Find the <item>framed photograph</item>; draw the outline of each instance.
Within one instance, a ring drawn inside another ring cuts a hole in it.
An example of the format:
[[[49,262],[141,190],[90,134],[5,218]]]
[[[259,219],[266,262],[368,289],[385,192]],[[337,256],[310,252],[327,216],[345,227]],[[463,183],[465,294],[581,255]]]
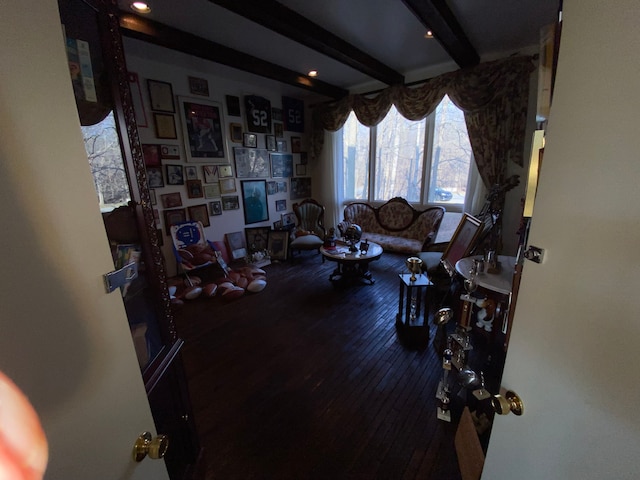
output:
[[[177,208],[179,209],[168,210],[164,210],[164,218],[166,234],[168,236],[170,236],[170,226],[183,222],[187,221],[186,214],[186,210],[183,208]]]
[[[209,213],[208,215],[207,207],[204,203],[200,205],[190,206],[189,205],[188,210],[190,220],[195,221],[199,221],[206,227],[210,226]]]
[[[268,181],[267,184],[267,194],[269,195],[273,195],[277,193],[277,183],[274,181]]]
[[[295,213],[291,212],[287,212],[289,213],[281,214],[281,218],[283,226],[283,227],[287,227],[293,225],[295,225],[296,221],[296,218]]]
[[[246,244],[250,252],[259,252],[267,250],[268,242],[268,236],[271,228],[267,226],[268,227],[255,227],[245,228]]]
[[[275,178],[288,178],[293,176],[293,155],[289,154],[270,154],[271,164],[271,176]]]
[[[189,180],[193,180],[198,179],[197,168],[194,166],[186,166],[185,169],[186,179]]]
[[[209,202],[209,210],[210,216],[213,216],[222,215],[222,202],[218,200],[219,201],[215,201]]]
[[[275,121],[281,122],[282,120],[282,109],[280,108],[272,107],[272,120]]]
[[[168,185],[184,185],[183,165],[166,165],[166,176]]]
[[[271,102],[266,98],[255,95],[248,95],[244,97],[246,121],[248,131],[254,133],[271,133]]]
[[[188,76],[189,89],[191,94],[202,96],[209,96],[209,89],[208,82],[206,79],[195,77]]]
[[[279,212],[286,211],[286,200],[276,200],[275,204],[276,208],[276,211]]]
[[[186,183],[188,198],[202,198],[204,195],[201,180],[187,180]]]
[[[160,153],[161,159],[171,159],[180,160],[180,150],[179,146],[175,145],[161,145],[160,149]]]
[[[294,153],[300,153],[301,149],[301,137],[297,137],[292,136],[291,139],[291,152]]]
[[[225,142],[226,136],[223,132],[224,119],[221,106],[219,103],[206,100],[194,99],[178,96],[180,108],[183,135],[185,144],[185,150],[188,162],[227,163],[225,148]]]
[[[156,205],[157,203],[157,199],[155,189],[149,189],[149,193],[151,205]]]
[[[157,228],[160,224],[160,219],[159,210],[157,209],[153,209],[154,223]]]
[[[236,174],[237,178],[268,178],[270,175],[270,170],[269,155],[266,149],[262,149],[238,147],[234,147],[234,154],[236,169]]]
[[[291,180],[291,189],[290,198],[291,200],[298,199],[311,198],[311,177],[292,177]]]
[[[229,125],[230,131],[230,138],[232,142],[237,143],[241,143],[243,142],[243,138],[242,125],[238,123],[232,123]]]
[[[289,232],[285,230],[274,230],[269,233],[268,244],[267,250],[270,252],[270,256],[272,260],[286,260],[288,251],[288,246]]]
[[[155,144],[142,144],[142,148],[144,163],[146,167],[153,166],[161,166],[160,153],[160,145]]]
[[[156,137],[160,139],[177,139],[177,135],[174,114],[154,113],[154,118]]]
[[[182,206],[182,201],[180,192],[175,192],[173,193],[161,194],[160,197],[162,205],[165,209],[168,209]]]
[[[240,103],[240,99],[238,96],[226,95],[225,98],[226,98],[227,114],[230,116],[234,116],[241,117]]]
[[[273,222],[273,229],[276,230],[280,230],[283,228],[282,221],[280,220],[276,220],[278,221]]]
[[[276,150],[279,152],[287,152],[287,142],[284,140],[277,140],[276,143]]]
[[[221,179],[220,182],[219,181],[221,193],[232,193],[237,191],[236,182],[234,178],[227,178],[225,179]]]
[[[236,260],[244,258],[247,254],[246,238],[243,232],[234,232],[225,234],[225,240],[227,244],[229,250],[233,259]]]
[[[300,152],[300,164],[305,165],[307,165],[308,161],[308,153],[306,152]]]
[[[455,272],[455,265],[457,261],[469,255],[469,252],[476,241],[482,230],[483,223],[475,217],[468,214],[464,213],[462,218],[441,258],[441,262],[448,272]]]
[[[133,72],[128,72],[127,74],[129,83],[137,127],[148,127],[148,124],[146,112],[144,105],[138,74]]]
[[[222,178],[233,177],[232,165],[222,165],[218,167],[218,172],[219,178]]]
[[[218,167],[215,165],[204,165],[202,168],[203,171],[204,181],[205,184],[213,183],[218,181]]]
[[[147,167],[146,170],[148,186],[150,188],[159,188],[164,187],[164,182],[162,172],[162,168],[158,166],[159,167]]]
[[[235,196],[223,196],[221,197],[222,205],[222,209],[225,210],[235,210],[239,209],[239,198],[236,194]]]
[[[265,138],[265,145],[267,150],[270,151],[276,151],[277,146],[276,143],[276,137],[273,135],[266,135]]]
[[[287,131],[302,133],[304,131],[304,101],[286,96],[282,96],[282,103],[284,127]]]
[[[288,191],[287,186],[287,182],[285,181],[281,181],[283,182],[277,182],[277,185],[278,193],[285,193]]]
[[[278,122],[274,122],[274,134],[276,137],[277,138],[283,138],[284,136],[284,131],[283,124]]]
[[[208,185],[204,185],[203,189],[205,198],[217,198],[221,196],[221,192],[219,183],[217,181],[216,183]]]
[[[269,220],[269,216],[267,199],[266,184],[266,180],[246,180],[241,182],[243,201],[245,224],[249,224],[261,222]]]
[[[306,171],[306,165],[300,164],[296,164],[296,175],[299,176],[304,176],[307,174]]]
[[[244,133],[243,136],[243,146],[246,147],[253,148],[257,148],[257,136],[256,134],[248,133]]]
[[[161,81],[148,79],[147,81],[147,85],[149,93],[151,109],[155,111],[175,113],[175,105],[174,103],[172,87],[170,83]]]

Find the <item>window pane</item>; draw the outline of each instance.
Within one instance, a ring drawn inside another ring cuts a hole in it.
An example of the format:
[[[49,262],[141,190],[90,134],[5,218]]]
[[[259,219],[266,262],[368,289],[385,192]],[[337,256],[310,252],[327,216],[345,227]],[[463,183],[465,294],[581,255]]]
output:
[[[368,200],[369,153],[369,128],[360,124],[356,116],[352,111],[343,128],[343,194],[345,199]]]
[[[403,197],[411,202],[419,202],[420,198],[423,174],[423,168],[425,125],[426,121],[411,121],[406,119],[399,114],[393,105],[384,120],[377,125],[376,142],[376,171],[374,200],[385,201],[397,196]]]
[[[471,158],[471,149],[463,113],[446,95],[443,100],[436,109],[434,139],[428,199],[429,203],[452,203],[459,204],[464,203]]]
[[[111,112],[103,121],[95,125],[82,127],[86,151],[96,187],[100,207],[102,211],[109,211],[119,206],[127,204],[130,199],[130,193],[120,147],[119,139],[117,134],[113,112]]]

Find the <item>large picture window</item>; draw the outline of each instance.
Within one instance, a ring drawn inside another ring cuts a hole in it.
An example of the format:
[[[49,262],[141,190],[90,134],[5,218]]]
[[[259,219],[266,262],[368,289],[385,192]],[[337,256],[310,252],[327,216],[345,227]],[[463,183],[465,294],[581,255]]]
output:
[[[446,95],[433,114],[420,121],[408,121],[392,106],[386,116],[377,126],[369,128],[362,125],[352,111],[342,130],[342,155],[340,169],[343,173],[342,191],[344,200],[383,201],[399,196],[410,202],[422,204],[464,204],[472,154],[463,113]]]

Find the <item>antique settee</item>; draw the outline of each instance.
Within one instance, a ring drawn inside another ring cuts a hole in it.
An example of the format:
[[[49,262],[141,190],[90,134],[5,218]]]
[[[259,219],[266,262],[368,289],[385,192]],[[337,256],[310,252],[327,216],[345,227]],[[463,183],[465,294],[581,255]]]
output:
[[[345,206],[344,213],[344,220],[337,226],[342,235],[350,224],[358,224],[362,230],[362,239],[376,243],[382,246],[384,250],[412,254],[426,250],[435,238],[446,209],[438,205],[421,211],[414,209],[404,198],[396,197],[377,207],[364,202],[354,202]]]

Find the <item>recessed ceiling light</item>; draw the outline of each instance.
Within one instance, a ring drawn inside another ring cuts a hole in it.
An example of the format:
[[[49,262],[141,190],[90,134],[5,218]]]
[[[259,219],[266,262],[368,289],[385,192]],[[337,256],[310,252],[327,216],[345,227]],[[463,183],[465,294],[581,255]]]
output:
[[[425,33],[424,37],[428,39],[433,38],[433,32],[430,30],[429,30]]]
[[[309,70],[308,76],[312,77],[316,77],[318,76],[318,72],[315,70],[311,70],[310,72]]]
[[[144,14],[152,12],[151,11],[151,9],[148,4],[144,2],[136,1],[131,4],[131,8],[135,11],[139,13],[144,13]]]

